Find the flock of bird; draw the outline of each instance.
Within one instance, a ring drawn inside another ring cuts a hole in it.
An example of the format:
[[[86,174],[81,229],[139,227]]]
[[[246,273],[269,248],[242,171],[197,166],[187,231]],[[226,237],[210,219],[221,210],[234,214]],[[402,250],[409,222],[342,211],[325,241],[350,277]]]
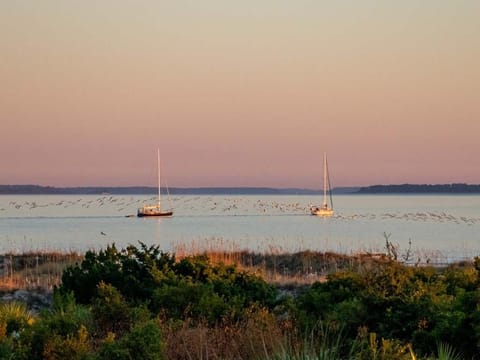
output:
[[[272,197],[263,197],[256,199],[251,196],[244,197],[198,196],[178,196],[161,201],[164,208],[174,207],[177,216],[240,215],[300,215],[309,214],[309,205],[298,201],[292,202],[281,202]],[[126,212],[135,212],[137,207],[157,201],[157,197],[119,196],[107,195],[95,198],[90,196],[71,199],[60,199],[48,202],[32,201],[11,201],[0,207],[0,214],[12,216],[24,214],[28,211],[28,215],[41,214],[43,208],[53,208],[72,209],[75,215],[86,215],[94,208],[97,215],[99,210],[109,215],[115,214],[120,215]],[[443,212],[430,212],[389,213],[357,213],[351,214],[336,212],[331,218],[344,221],[365,220],[393,220],[450,223],[472,225],[480,223],[480,218],[475,218],[463,216],[457,216]],[[70,211],[65,210],[64,215],[68,216]]]
[[[412,221],[429,222],[450,223],[460,224],[473,225],[480,222],[480,218],[474,218],[462,216],[456,216],[452,214],[448,214],[444,212],[409,212],[407,213],[392,213],[370,214],[357,214],[345,216],[339,216],[342,218],[348,220],[354,220],[361,219],[374,220],[378,219],[383,220],[393,220]]]

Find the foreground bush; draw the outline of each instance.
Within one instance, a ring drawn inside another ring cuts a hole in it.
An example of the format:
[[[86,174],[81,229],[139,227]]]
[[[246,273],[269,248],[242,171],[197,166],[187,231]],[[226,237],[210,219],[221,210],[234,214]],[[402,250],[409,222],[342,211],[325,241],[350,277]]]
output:
[[[67,269],[63,275],[64,284],[55,291],[52,307],[35,316],[30,314],[23,304],[0,304],[0,359],[81,359],[86,360],[109,359],[329,359],[381,360],[426,359],[475,359],[480,350],[480,262],[441,269],[406,266],[390,259],[366,262],[352,270],[332,273],[327,281],[297,289],[289,295],[279,296],[279,291],[260,277],[222,264],[212,265],[207,256],[196,256],[177,261],[157,248],[142,245],[138,248],[131,246],[119,252],[113,245],[100,252],[88,252],[83,262]]]
[[[306,328],[312,327],[317,322],[335,323],[343,327],[352,346],[362,332],[374,334],[377,338],[397,340],[404,344],[411,344],[420,354],[427,355],[434,354],[439,343],[453,344],[470,358],[479,351],[480,327],[480,293],[478,277],[478,268],[472,267],[454,269],[453,267],[441,272],[433,268],[405,266],[393,261],[386,261],[356,272],[342,272],[330,275],[327,282],[315,284],[296,299],[296,306],[300,323]]]
[[[161,313],[169,317],[179,319],[188,318],[207,319],[211,324],[225,317],[238,318],[244,309],[254,304],[270,308],[274,308],[277,297],[277,289],[258,276],[236,270],[236,266],[212,265],[206,256],[195,256],[176,262],[174,257],[160,251],[158,247],[148,247],[141,243],[140,249],[130,245],[126,250],[118,251],[114,245],[98,253],[88,251],[82,264],[66,268],[62,278],[62,285],[59,290],[65,293],[72,292],[79,303],[90,304],[98,295],[98,285],[102,283],[112,285],[130,305],[146,304],[155,315]]]

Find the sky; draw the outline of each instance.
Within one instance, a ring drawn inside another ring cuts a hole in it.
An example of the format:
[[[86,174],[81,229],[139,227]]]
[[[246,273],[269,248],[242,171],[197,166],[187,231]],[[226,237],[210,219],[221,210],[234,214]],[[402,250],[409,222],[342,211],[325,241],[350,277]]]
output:
[[[322,154],[327,151],[332,186],[362,186],[375,184],[480,182],[480,1],[456,0],[393,1],[251,0],[100,1],[0,0],[0,184],[33,184],[57,186],[127,186],[156,184],[156,150],[160,147],[162,183],[172,187],[249,186],[322,188]]]

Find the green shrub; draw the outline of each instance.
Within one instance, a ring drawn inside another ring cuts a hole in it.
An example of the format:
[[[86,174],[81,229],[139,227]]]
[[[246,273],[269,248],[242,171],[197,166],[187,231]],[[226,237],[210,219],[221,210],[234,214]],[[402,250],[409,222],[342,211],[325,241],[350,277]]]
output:
[[[33,318],[31,314],[27,309],[26,304],[18,302],[9,302],[5,303],[0,303],[0,339],[6,336],[12,335],[12,333],[19,333],[32,324],[33,324]]]
[[[73,360],[81,360],[89,358],[91,354],[88,330],[82,325],[78,330],[77,334],[73,335],[62,336],[58,334],[53,334],[49,337],[46,340],[43,351],[43,356],[45,360],[62,360],[66,359]]]
[[[444,274],[432,268],[424,267],[409,267],[393,261],[375,263],[368,268],[357,272],[343,272],[329,277],[328,282],[315,284],[296,299],[297,313],[300,328],[309,330],[316,321],[338,322],[343,325],[348,338],[353,341],[359,328],[365,328],[370,332],[378,334],[379,338],[398,341],[403,344],[412,343],[417,352],[424,355],[434,353],[438,342],[446,342],[458,344],[467,349],[465,353],[474,354],[478,349],[477,339],[480,335],[480,310],[477,310],[480,297],[480,292],[476,288],[474,277],[476,271],[461,269],[448,269]]]
[[[101,335],[105,335],[109,332],[119,335],[122,335],[129,330],[131,324],[130,307],[118,290],[114,287],[101,281],[97,287],[97,295],[93,298],[91,310],[96,327]]]
[[[102,281],[113,286],[120,291],[127,301],[134,301],[143,302],[149,299],[157,286],[169,276],[169,272],[175,261],[174,257],[160,251],[158,247],[153,246],[149,247],[141,243],[140,249],[130,245],[124,250],[118,251],[114,244],[99,252],[87,251],[84,259],[80,265],[70,266],[63,272],[61,288],[66,291],[72,291],[79,303],[89,304],[97,292],[97,287]]]
[[[118,340],[114,340],[113,338],[107,339],[99,350],[98,355],[98,359],[107,360],[159,360],[164,358],[163,353],[163,345],[160,328],[155,321],[150,321],[145,323],[136,325],[124,336]]]
[[[54,294],[54,298],[52,309],[41,313],[40,317],[34,322],[34,324],[23,332],[20,337],[17,351],[19,359],[27,359],[31,360],[48,358],[53,359],[59,359],[66,358],[79,359],[85,356],[89,353],[90,345],[90,334],[88,330],[92,323],[91,314],[88,308],[76,304],[75,300],[72,294],[64,293],[57,291]]]
[[[206,256],[197,256],[186,258],[177,263],[174,257],[161,252],[157,247],[148,247],[142,244],[140,248],[129,246],[126,250],[118,251],[114,245],[98,253],[89,251],[82,263],[66,269],[63,276],[62,292],[72,292],[79,302],[87,304],[94,302],[99,312],[109,312],[101,308],[99,301],[106,302],[105,293],[102,300],[93,300],[98,296],[100,289],[108,290],[103,283],[116,289],[117,295],[110,292],[108,296],[112,302],[115,296],[120,296],[127,302],[122,306],[145,304],[155,313],[163,312],[174,318],[190,317],[206,319],[212,323],[226,316],[235,317],[242,313],[243,309],[255,303],[270,308],[274,308],[278,292],[275,287],[268,284],[258,276],[239,271],[235,266],[212,265]],[[118,300],[115,306],[120,306]]]

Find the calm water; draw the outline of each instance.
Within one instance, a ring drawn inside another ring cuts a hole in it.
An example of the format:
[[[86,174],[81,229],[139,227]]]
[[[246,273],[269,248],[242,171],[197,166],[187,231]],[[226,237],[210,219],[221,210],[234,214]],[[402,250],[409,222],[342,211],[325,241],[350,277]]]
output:
[[[156,199],[149,196],[65,196],[61,195],[11,196],[0,196],[0,252],[38,250],[84,251],[88,249],[99,249],[114,241],[120,247],[140,241],[150,244],[158,244],[166,251],[175,251],[184,246],[189,249],[201,250],[210,248],[235,249],[245,249],[274,252],[311,249],[324,251],[328,250],[350,254],[360,251],[385,251],[384,233],[391,234],[390,240],[406,251],[410,239],[416,257],[429,258],[433,261],[450,261],[480,254],[480,196],[463,195],[417,196],[340,195],[334,198],[336,213],[332,218],[318,218],[306,214],[310,202],[320,203],[320,197],[300,196],[173,196],[170,201],[165,200],[165,207],[172,205],[176,214],[173,218],[147,218],[125,217],[135,213],[138,206]]]

